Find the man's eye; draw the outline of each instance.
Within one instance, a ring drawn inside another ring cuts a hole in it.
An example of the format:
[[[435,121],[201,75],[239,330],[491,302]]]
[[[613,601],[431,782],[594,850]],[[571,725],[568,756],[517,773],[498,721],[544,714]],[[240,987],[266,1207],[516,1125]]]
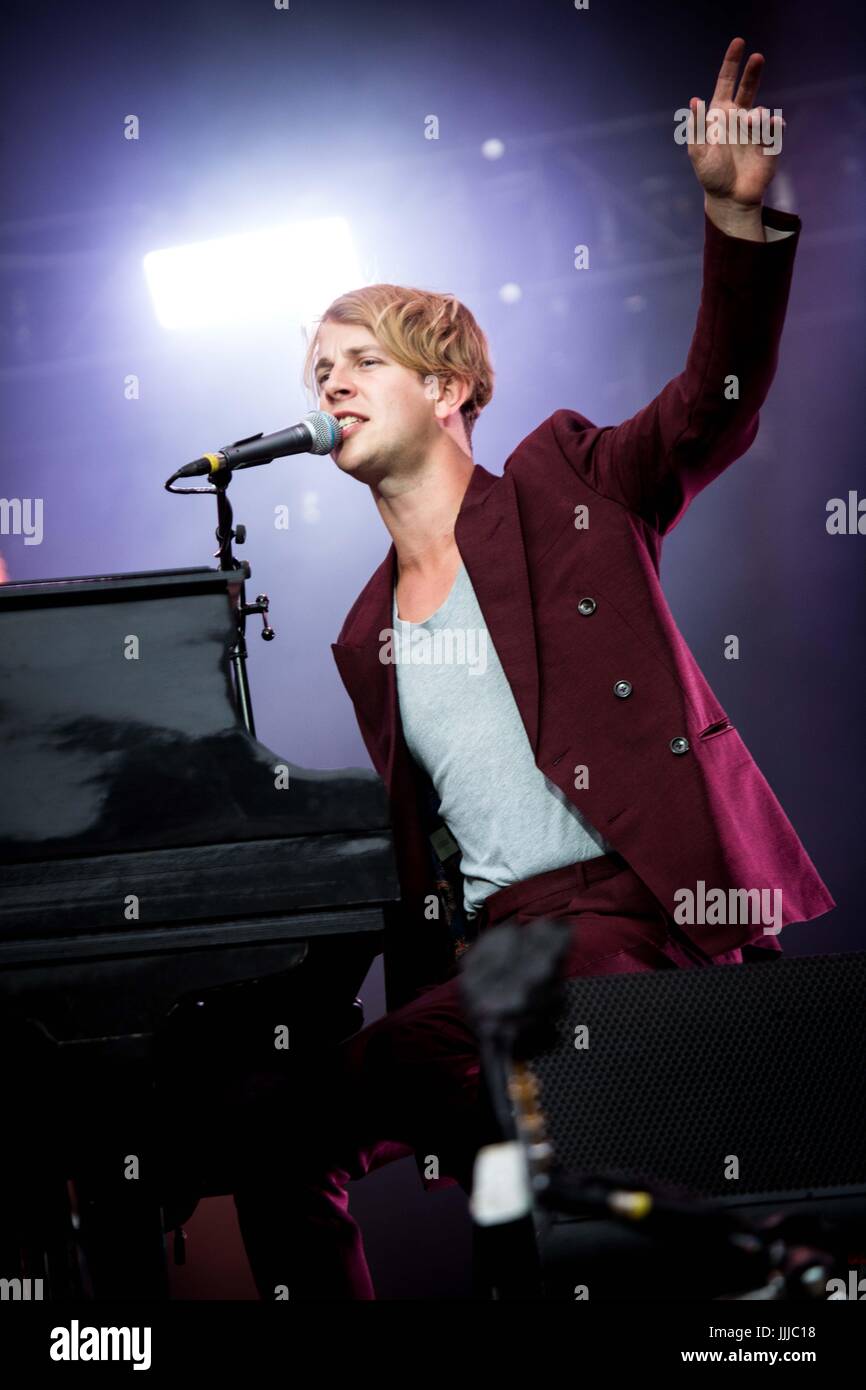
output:
[[[327,379],[329,373],[323,372],[317,379],[317,389],[321,390]],[[372,363],[381,365],[381,359],[369,357],[371,358],[361,359],[359,361],[361,366],[367,363]]]

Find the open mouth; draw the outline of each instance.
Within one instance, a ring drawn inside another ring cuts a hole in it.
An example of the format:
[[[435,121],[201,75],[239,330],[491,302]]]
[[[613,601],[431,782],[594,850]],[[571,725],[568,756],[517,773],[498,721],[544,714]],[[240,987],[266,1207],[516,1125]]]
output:
[[[339,425],[339,439],[337,447],[338,449],[346,435],[354,434],[354,431],[360,430],[361,425],[367,425],[367,420],[362,416],[357,416],[350,410],[346,410],[346,413],[335,417]]]
[[[367,421],[357,421],[343,425],[341,423],[341,441],[361,427]]]

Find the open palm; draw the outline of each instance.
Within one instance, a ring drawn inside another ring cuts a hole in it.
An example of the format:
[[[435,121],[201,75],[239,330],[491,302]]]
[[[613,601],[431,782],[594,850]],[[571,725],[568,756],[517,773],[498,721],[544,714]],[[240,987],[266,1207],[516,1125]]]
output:
[[[729,45],[720,69],[709,110],[705,112],[708,139],[703,143],[691,138],[688,143],[688,151],[696,176],[707,194],[719,198],[726,198],[744,206],[759,205],[776,169],[776,160],[772,153],[765,153],[760,137],[761,107],[753,107],[763,69],[764,59],[760,53],[749,56],[735,95],[734,89],[738,71],[745,49],[745,40],[736,37]],[[724,121],[725,143],[710,143],[713,111],[725,113],[714,118],[720,122]],[[740,131],[739,124],[743,117],[735,117],[734,134],[731,139],[731,111],[749,111],[749,129]],[[696,122],[702,101],[694,96],[688,104]],[[776,130],[781,117],[773,117],[769,129],[770,140]]]

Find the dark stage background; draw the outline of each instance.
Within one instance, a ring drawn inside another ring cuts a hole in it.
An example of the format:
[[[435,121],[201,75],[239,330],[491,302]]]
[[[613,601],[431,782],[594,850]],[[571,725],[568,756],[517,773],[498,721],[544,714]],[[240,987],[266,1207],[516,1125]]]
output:
[[[5,573],[14,580],[213,563],[214,499],[169,498],[161,484],[178,465],[229,440],[294,423],[310,406],[300,383],[302,310],[275,304],[251,321],[159,323],[141,262],[148,252],[315,218],[344,217],[357,263],[337,264],[315,248],[293,266],[317,313],[352,284],[383,280],[452,292],[466,301],[490,336],[496,393],[475,431],[475,460],[497,474],[517,442],[557,407],[573,407],[600,424],[629,417],[683,367],[698,304],[704,201],[684,148],[673,141],[674,113],[694,96],[709,98],[728,40],[739,34],[767,59],[759,102],[785,113],[785,147],[767,203],[801,214],[803,227],[779,368],[754,447],[697,500],[666,546],[662,578],[681,629],[839,903],[831,914],[784,932],[789,954],[863,947],[864,610],[866,535],[828,535],[827,501],[866,489],[863,464],[866,63],[854,6],[789,0],[701,5],[616,0],[578,12],[572,3],[370,4],[178,0],[146,5],[7,5],[0,240],[0,375],[3,387],[2,496],[45,499],[42,543],[0,534]],[[303,456],[237,476],[232,491],[236,519],[247,523],[253,592],[268,591],[278,640],[265,646],[250,625],[250,675],[260,740],[299,764],[325,768],[370,764],[329,650],[350,605],[390,543],[369,495],[327,460]],[[469,1224],[459,1189],[424,1196],[410,1159],[357,1183],[351,1194],[381,1298],[468,1297]],[[189,1225],[189,1265],[173,1275],[177,1298],[253,1297],[230,1198],[203,1202]],[[363,989],[368,1022],[384,1010],[379,964]],[[592,270],[573,270],[574,244],[590,245]],[[724,660],[723,637],[740,635],[740,660]],[[139,117],[138,139],[124,138],[128,116]],[[274,526],[278,506],[289,507],[289,529]]]

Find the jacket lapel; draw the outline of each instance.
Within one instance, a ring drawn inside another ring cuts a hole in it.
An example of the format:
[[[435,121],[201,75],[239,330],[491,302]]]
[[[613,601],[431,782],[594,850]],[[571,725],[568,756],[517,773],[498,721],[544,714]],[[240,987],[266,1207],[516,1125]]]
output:
[[[534,755],[537,749],[539,710],[538,661],[529,577],[514,485],[507,473],[500,478],[476,463],[455,524],[455,538],[493,642],[515,697]],[[340,675],[357,712],[368,751],[389,792],[393,793],[402,758],[409,756],[400,724],[395,665],[379,659],[387,631],[392,628],[392,596],[397,573],[396,546],[392,543],[387,555],[370,579],[350,612],[337,642],[331,644]]]

